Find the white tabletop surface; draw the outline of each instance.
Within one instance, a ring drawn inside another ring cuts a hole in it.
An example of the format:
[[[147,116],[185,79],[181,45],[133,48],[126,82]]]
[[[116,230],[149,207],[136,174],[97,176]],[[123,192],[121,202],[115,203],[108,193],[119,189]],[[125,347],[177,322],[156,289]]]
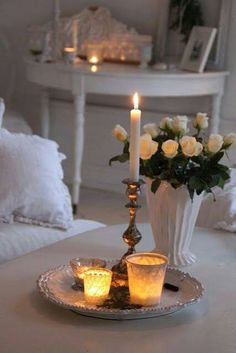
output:
[[[69,259],[79,255],[90,256],[103,256],[107,258],[117,258],[126,250],[121,240],[121,235],[125,228],[123,224],[87,232],[37,251],[0,266],[0,353],[7,353],[53,353],[120,353],[130,353],[134,352],[151,353],[236,353],[236,234],[219,231],[196,229],[192,243],[192,251],[198,256],[198,262],[185,269],[200,280],[205,288],[205,295],[200,302],[173,314],[152,319],[124,321],[114,321],[98,319],[81,316],[56,306],[41,298],[36,289],[36,281],[39,274],[58,265],[68,263]],[[139,225],[143,238],[137,250],[150,250],[153,245],[150,228],[146,225]]]

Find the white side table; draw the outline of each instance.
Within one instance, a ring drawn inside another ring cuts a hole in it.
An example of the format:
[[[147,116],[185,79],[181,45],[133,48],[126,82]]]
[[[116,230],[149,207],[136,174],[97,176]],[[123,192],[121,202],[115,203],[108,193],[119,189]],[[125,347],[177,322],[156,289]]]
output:
[[[114,64],[104,64],[98,67],[97,72],[92,72],[89,65],[85,63],[74,65],[66,65],[62,63],[49,64],[30,61],[26,61],[26,71],[28,80],[42,86],[42,113],[41,118],[42,134],[46,139],[49,135],[50,125],[49,102],[48,88],[54,88],[67,90],[72,92],[74,99],[74,134],[73,143],[74,147],[73,151],[73,180],[72,199],[73,205],[77,205],[79,201],[79,195],[81,179],[81,165],[83,153],[84,137],[84,120],[86,93],[113,95],[130,95],[137,91],[143,96],[156,97],[173,97],[212,96],[212,109],[211,132],[217,132],[219,126],[221,101],[223,96],[225,79],[229,72],[226,71],[219,71],[199,73],[192,73],[180,71],[174,71],[160,72],[149,69],[142,69],[134,66]]]

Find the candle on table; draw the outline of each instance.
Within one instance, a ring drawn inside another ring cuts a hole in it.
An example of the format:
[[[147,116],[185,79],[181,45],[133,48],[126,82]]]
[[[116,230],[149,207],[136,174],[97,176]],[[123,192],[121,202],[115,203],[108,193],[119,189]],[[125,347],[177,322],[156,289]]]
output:
[[[84,273],[84,293],[86,301],[91,304],[101,304],[105,301],[108,296],[110,289],[112,277],[112,271],[111,271],[107,269],[90,269]]]
[[[72,32],[72,37],[73,45],[75,52],[76,55],[77,53],[78,37],[78,31],[77,22],[77,18],[75,18],[73,19]]]
[[[66,47],[65,49],[64,47],[63,56],[64,60],[66,64],[73,64],[75,60],[75,49],[72,47]]]
[[[72,269],[75,281],[79,286],[82,286],[83,285],[84,275],[85,272],[92,268],[102,268],[106,266],[106,261],[101,259],[91,258],[87,258],[79,257],[70,260],[70,265]]]
[[[98,63],[98,59],[97,56],[93,55],[95,56],[90,57],[89,59],[89,63],[93,64],[97,64]]]
[[[166,256],[160,254],[154,253],[137,253],[126,257],[127,266],[128,274],[128,282],[130,295],[130,299],[133,304],[137,304],[145,306],[154,306],[159,304],[163,287],[165,274],[166,269],[168,260]]]
[[[130,115],[130,145],[129,152],[130,150],[129,172],[129,176],[132,181],[138,181],[139,179],[139,158],[140,150],[139,152],[140,146],[140,128],[141,110],[138,109],[139,101],[139,97],[137,92],[133,95],[134,109],[131,110]]]
[[[103,44],[101,43],[87,42],[85,48],[87,59],[88,63],[93,64],[101,64],[103,61]]]

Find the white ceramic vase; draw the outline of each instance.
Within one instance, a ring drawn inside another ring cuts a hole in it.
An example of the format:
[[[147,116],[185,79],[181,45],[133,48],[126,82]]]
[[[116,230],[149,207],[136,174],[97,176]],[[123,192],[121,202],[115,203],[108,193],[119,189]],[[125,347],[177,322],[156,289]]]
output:
[[[155,194],[151,192],[151,186],[152,180],[146,177],[146,191],[150,222],[152,227],[152,231],[156,246],[153,251],[165,254],[169,260],[169,265],[174,266],[183,266],[188,265],[196,261],[196,257],[189,249],[192,236],[202,199],[202,195],[195,195],[192,202],[187,189],[185,186],[175,189],[167,182],[162,182]]]

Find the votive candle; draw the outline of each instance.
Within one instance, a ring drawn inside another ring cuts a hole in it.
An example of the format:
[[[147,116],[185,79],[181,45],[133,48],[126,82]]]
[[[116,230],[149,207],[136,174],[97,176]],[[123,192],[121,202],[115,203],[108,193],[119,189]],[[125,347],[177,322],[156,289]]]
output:
[[[107,269],[90,269],[84,273],[84,292],[85,298],[88,303],[98,305],[96,304],[101,304],[105,301],[108,296],[110,289],[112,277],[112,271],[111,271]]]
[[[63,56],[64,60],[66,64],[73,64],[75,60],[76,52],[75,54],[75,49],[72,47],[66,47],[65,49],[64,47]]]
[[[75,55],[77,53],[78,37],[78,25],[77,25],[78,23],[77,18],[74,18],[72,24],[73,22],[72,29],[72,34],[73,46],[75,51]]]
[[[159,304],[163,287],[165,274],[168,261],[167,257],[163,255],[155,253],[137,253],[126,257],[128,276],[128,281],[130,296],[131,303],[140,305],[145,306],[155,306]]]

